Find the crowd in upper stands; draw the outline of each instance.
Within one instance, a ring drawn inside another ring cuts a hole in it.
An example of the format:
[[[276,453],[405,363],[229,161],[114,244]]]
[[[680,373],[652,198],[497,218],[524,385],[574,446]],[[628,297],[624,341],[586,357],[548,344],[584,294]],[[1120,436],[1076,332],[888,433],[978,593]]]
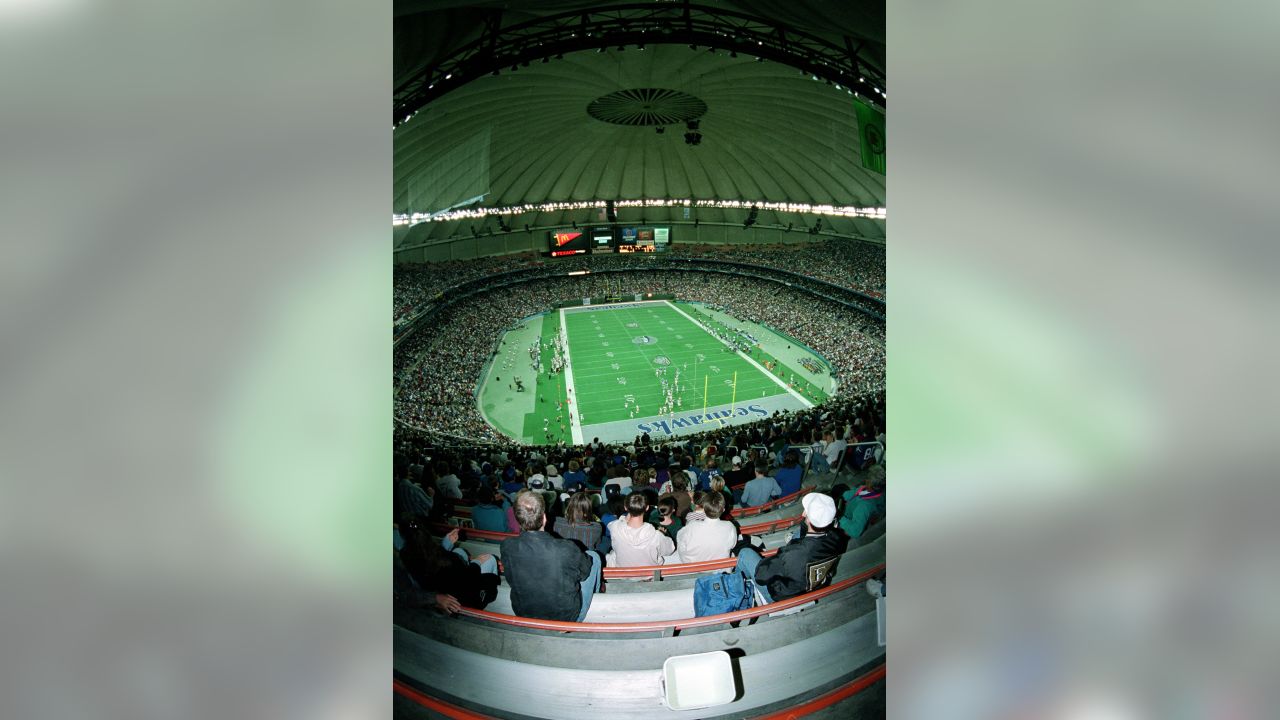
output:
[[[639,255],[587,255],[552,260],[540,258],[534,253],[420,264],[405,263],[396,266],[393,278],[394,321],[398,324],[418,313],[444,290],[468,281],[510,271],[523,269],[549,275],[562,273],[572,269],[624,269],[647,263],[651,266],[686,258],[735,262],[804,275],[880,298],[885,292],[885,256],[883,248],[867,244],[836,240],[822,242],[790,245],[759,246],[673,244],[666,253]]]
[[[477,440],[501,441],[502,437],[484,421],[473,398],[483,369],[500,335],[523,318],[550,308],[552,304],[569,298],[607,295],[611,293],[669,293],[683,299],[713,304],[742,319],[765,323],[800,340],[831,362],[841,396],[877,391],[884,383],[884,327],[860,313],[837,304],[820,304],[808,293],[769,283],[749,284],[734,276],[672,269],[664,272],[642,271],[551,278],[490,291],[479,301],[455,303],[434,318],[430,332],[416,332],[396,348],[395,379],[398,391],[395,403],[396,417],[412,425]]]
[[[702,245],[680,244],[672,245],[669,252],[674,256],[717,259],[757,265],[794,272],[882,298],[886,287],[885,253],[883,248],[861,243],[833,240],[801,245]]]
[[[537,267],[536,256],[528,254],[437,262],[429,264],[397,264],[393,276],[394,322],[398,323],[412,316],[432,299],[445,290],[467,281],[525,267]]]

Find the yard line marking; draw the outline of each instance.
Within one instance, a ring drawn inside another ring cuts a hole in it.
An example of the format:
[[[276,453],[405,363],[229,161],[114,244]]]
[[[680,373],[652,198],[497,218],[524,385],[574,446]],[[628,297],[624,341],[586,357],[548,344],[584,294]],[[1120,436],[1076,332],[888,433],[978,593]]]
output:
[[[734,347],[735,354],[741,357],[791,395],[800,401],[807,408],[813,408],[814,404],[789,387],[778,378],[763,367],[751,357],[740,352]],[[667,305],[703,330],[709,335],[726,346],[732,348],[731,344],[722,340],[701,323],[668,301],[662,301]]]
[[[570,355],[570,348],[564,309],[559,309],[561,341],[564,347],[565,367],[564,369],[567,399],[570,414],[571,436],[574,445],[583,445],[583,435],[576,400],[573,377],[573,370]]]

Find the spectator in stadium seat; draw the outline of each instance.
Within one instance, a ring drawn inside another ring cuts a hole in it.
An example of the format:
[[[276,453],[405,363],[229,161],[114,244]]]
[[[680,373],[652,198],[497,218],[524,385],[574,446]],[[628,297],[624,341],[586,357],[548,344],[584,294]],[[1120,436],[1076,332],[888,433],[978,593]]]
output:
[[[810,470],[821,474],[829,471],[831,466],[825,453],[827,447],[833,440],[833,436],[829,433],[820,434],[815,430],[815,439],[811,446],[811,451]]]
[[[508,468],[509,474],[504,473],[504,479],[501,485],[501,489],[508,498],[513,498],[518,492],[526,487],[524,475],[513,468]]]
[[[551,488],[560,491],[564,489],[564,479],[560,474],[555,464],[547,464],[545,470],[547,480]]]
[[[842,435],[838,437],[832,432],[828,432],[827,437],[832,439],[826,445],[824,449],[825,458],[830,468],[835,469],[841,460],[841,456],[849,445]]]
[[[406,473],[401,475],[395,484],[394,505],[397,516],[408,514],[425,519],[431,515],[433,502],[429,494],[420,487],[409,480],[406,469]]]
[[[844,511],[839,519],[839,526],[850,538],[855,539],[860,537],[874,518],[883,518],[885,513],[885,471],[879,466],[874,466],[868,471],[869,477],[865,485],[843,493]]]
[[[393,602],[398,606],[411,608],[434,607],[446,613],[455,614],[462,608],[461,603],[451,595],[423,590],[418,586],[409,573],[400,556],[400,551],[404,546],[403,538],[395,528],[395,551],[393,555]]]
[[[848,537],[833,526],[836,518],[835,504],[831,497],[820,493],[811,493],[802,500],[806,529],[804,536],[792,540],[773,557],[765,560],[755,548],[747,547],[739,551],[737,567],[754,580],[765,604],[788,599],[818,588],[830,580],[830,572],[820,577],[811,572],[823,563],[844,553],[848,546]]]
[[[499,491],[481,487],[478,504],[472,508],[472,520],[475,529],[496,532],[512,532],[508,522],[508,509],[510,505]]]
[[[627,494],[634,492],[642,492],[650,487],[650,475],[651,471],[644,468],[638,468],[632,472],[632,484],[630,490]]]
[[[575,460],[571,460],[568,464],[568,468],[564,475],[564,482],[563,489],[572,492],[586,487],[586,474],[581,471],[579,463]]]
[[[698,490],[706,490],[709,486],[710,477],[714,474],[720,474],[718,460],[713,456],[705,461],[703,466],[697,473],[697,482],[694,487]]]
[[[738,529],[730,522],[719,519],[724,511],[724,495],[718,491],[707,491],[701,495],[699,505],[700,513],[691,512],[688,517],[688,523],[678,531],[677,540],[679,562],[695,562],[728,558],[738,539]]]
[[[755,464],[755,477],[748,482],[742,493],[741,502],[744,507],[755,507],[766,503],[773,499],[781,496],[781,489],[777,482],[774,478],[767,475],[768,469],[768,463],[762,460]]]
[[[677,474],[672,477],[671,483],[672,488],[670,492],[659,495],[659,502],[666,498],[674,498],[677,503],[677,516],[683,518],[689,511],[693,504],[693,494],[690,488],[690,483],[687,476],[683,474]]]
[[[678,504],[674,497],[669,496],[659,500],[649,516],[648,521],[662,533],[675,540],[684,523],[677,513]]]
[[[786,450],[782,466],[776,470],[774,477],[779,487],[782,496],[787,496],[799,491],[801,486],[803,471],[799,464],[799,453],[794,448]]]
[[[511,588],[511,602],[516,616],[553,620],[582,622],[587,615],[593,594],[599,590],[602,564],[599,555],[592,551],[585,552],[572,541],[554,537],[545,531],[547,519],[542,493],[527,491],[516,496],[515,512],[522,531],[517,537],[504,540],[501,546],[507,581]]]
[[[457,599],[463,606],[482,609],[496,598],[499,582],[496,559],[490,553],[471,558],[464,548],[454,547],[460,532],[456,527],[440,543],[430,536],[423,521],[413,516],[405,516],[399,526],[405,544],[400,553],[400,559],[417,587],[425,591],[447,594]]]
[[[437,488],[443,497],[453,499],[462,499],[461,485],[461,481],[451,470],[447,461],[441,461],[436,465],[436,470],[438,475],[437,484]]]
[[[660,492],[662,487],[666,486],[669,481],[670,472],[666,463],[660,462],[658,467],[655,468],[653,476],[649,485]]]
[[[597,550],[603,534],[603,527],[593,516],[590,494],[583,490],[572,495],[565,507],[564,516],[556,519],[554,525],[554,533],[564,539],[575,541],[584,549]]]
[[[709,492],[719,492],[724,499],[723,508],[724,506],[724,513],[731,511],[734,504],[734,498],[732,493],[725,485],[725,481],[724,477],[713,477],[710,483]],[[723,512],[719,519],[724,519]]]
[[[632,483],[631,479],[623,468],[619,467],[612,467],[606,473],[607,477],[602,488],[602,492],[607,495],[609,486],[617,486],[619,495],[630,495]]]
[[[649,505],[645,495],[641,493],[633,493],[625,499],[626,515],[615,520],[610,524],[609,529],[612,540],[612,551],[608,557],[609,566],[626,567],[656,565],[660,564],[663,557],[671,554],[675,549],[674,541],[661,533],[645,520]]]
[[[625,512],[625,504],[621,495],[614,495],[602,504],[602,509],[600,513],[602,524],[605,529],[605,535],[609,536],[609,527],[612,522],[622,516]]]
[[[751,479],[752,475],[751,471],[743,466],[743,459],[739,456],[734,456],[731,461],[732,469],[725,474],[725,481],[727,486],[735,486],[744,484]]]

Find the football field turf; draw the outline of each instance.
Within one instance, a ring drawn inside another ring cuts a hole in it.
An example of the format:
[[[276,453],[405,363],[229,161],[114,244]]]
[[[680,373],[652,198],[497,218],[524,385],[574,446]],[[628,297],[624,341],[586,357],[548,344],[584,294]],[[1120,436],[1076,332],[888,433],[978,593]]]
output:
[[[656,438],[704,431],[725,425],[754,421],[778,411],[812,406],[811,402],[793,390],[757,362],[732,349],[711,334],[692,306],[680,306],[664,301],[559,309],[557,323],[562,344],[567,346],[568,369],[553,378],[562,381],[572,416],[571,442],[580,443],[598,437],[606,441],[628,440],[646,431]],[[663,382],[671,389],[675,407],[663,407],[668,398]]]

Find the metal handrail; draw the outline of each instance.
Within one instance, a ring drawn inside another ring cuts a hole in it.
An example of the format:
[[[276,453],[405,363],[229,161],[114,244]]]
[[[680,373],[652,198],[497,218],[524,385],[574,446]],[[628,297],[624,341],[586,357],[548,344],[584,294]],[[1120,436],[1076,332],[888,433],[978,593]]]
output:
[[[784,600],[733,612],[696,618],[625,623],[584,623],[526,618],[463,607],[458,614],[477,619],[490,621],[514,627],[562,632],[588,632],[614,634],[661,631],[671,630],[675,632],[696,627],[705,627],[747,620],[801,606],[849,589],[885,570],[885,563],[880,563],[868,569],[825,588]]]

